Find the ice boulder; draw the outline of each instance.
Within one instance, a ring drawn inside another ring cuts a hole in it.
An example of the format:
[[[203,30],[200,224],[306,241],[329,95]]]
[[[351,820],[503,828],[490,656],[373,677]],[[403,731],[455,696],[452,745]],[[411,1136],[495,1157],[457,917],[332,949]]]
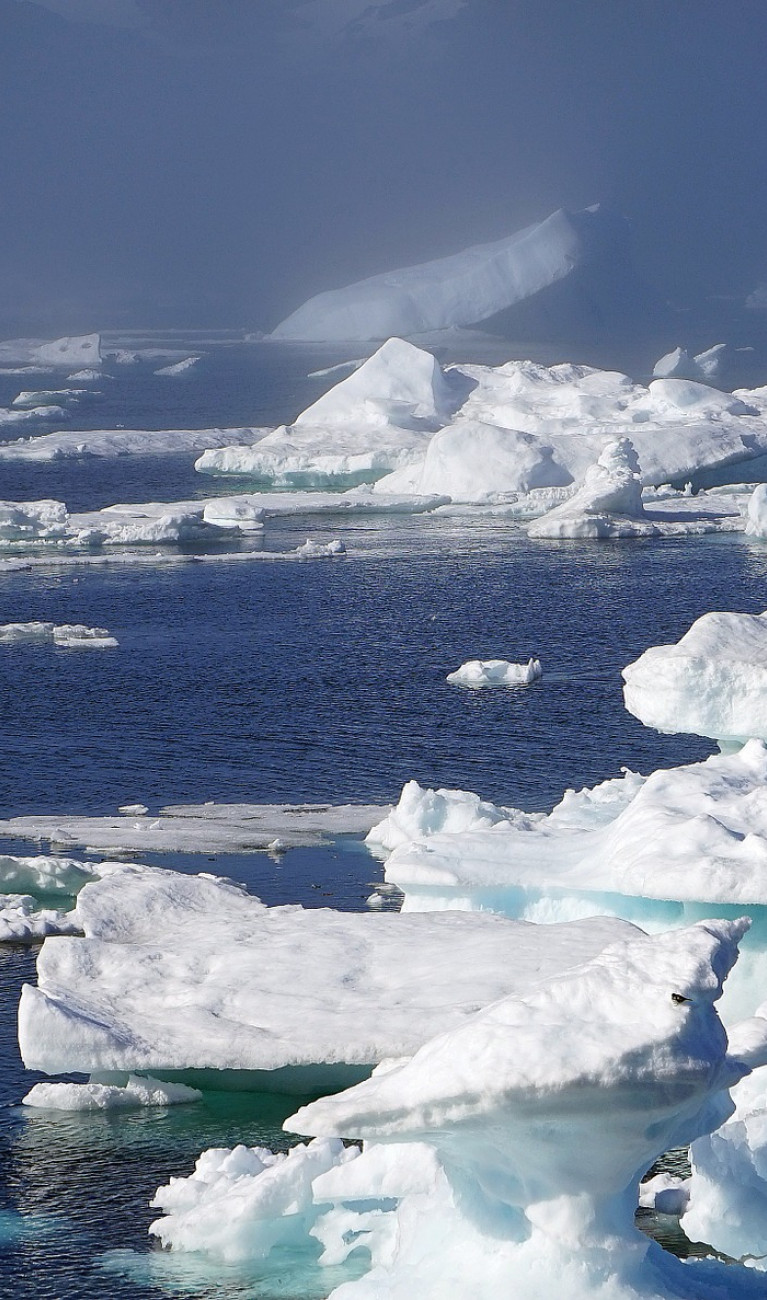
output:
[[[601,538],[651,536],[657,531],[654,524],[645,518],[642,494],[640,464],[632,443],[627,437],[607,444],[586,474],[582,485],[574,495],[528,526],[528,536],[535,538]]]
[[[710,922],[668,935],[628,937],[588,963],[486,1008],[456,1030],[435,1037],[406,1062],[394,1063],[342,1094],[306,1105],[285,1123],[290,1130],[324,1137],[363,1138],[364,1154],[326,1173],[312,1184],[314,1203],[334,1203],[312,1230],[326,1248],[321,1260],[344,1260],[353,1244],[370,1252],[371,1271],[331,1293],[335,1300],[401,1300],[416,1293],[431,1300],[514,1294],[515,1300],[537,1300],[550,1295],[576,1300],[603,1294],[613,1300],[661,1300],[666,1297],[712,1300],[761,1294],[749,1271],[710,1262],[682,1263],[640,1234],[634,1224],[637,1179],[660,1153],[714,1129],[733,1110],[728,1091],[750,1068],[730,1054],[714,1005],[748,922]]]
[[[630,273],[627,245],[627,222],[597,205],[578,212],[558,210],[541,222],[493,243],[472,246],[452,256],[380,274],[343,288],[317,294],[280,323],[270,336],[276,340],[346,341],[385,338],[393,334],[405,336],[492,321],[549,292],[550,301],[544,307],[538,323],[572,335],[572,328],[595,322],[587,320],[598,298],[603,309],[620,308],[620,290],[629,281],[635,289],[633,299],[635,323],[642,314],[641,292]],[[556,285],[569,281],[573,289],[570,297],[555,294]],[[541,337],[535,332],[522,337]]]
[[[249,1085],[287,1091],[332,1087],[360,1077],[384,1057],[408,1055],[436,1032],[459,1025],[479,1007],[586,959],[634,928],[613,919],[596,918],[546,930],[490,915],[401,916],[395,913],[344,913],[288,907],[269,908],[227,881],[127,865],[80,890],[76,909],[85,937],[47,939],[38,958],[38,985],[23,988],[19,1016],[19,1040],[26,1065],[51,1073],[68,1072],[206,1070],[248,1072]]]
[[[676,644],[653,646],[623,670],[625,703],[628,710],[648,726],[665,733],[687,732],[734,744],[753,736],[767,740],[767,616],[713,611],[696,620]]]
[[[543,672],[540,661],[533,657],[525,663],[515,663],[500,659],[467,661],[446,677],[447,682],[472,688],[528,685],[541,678]]]

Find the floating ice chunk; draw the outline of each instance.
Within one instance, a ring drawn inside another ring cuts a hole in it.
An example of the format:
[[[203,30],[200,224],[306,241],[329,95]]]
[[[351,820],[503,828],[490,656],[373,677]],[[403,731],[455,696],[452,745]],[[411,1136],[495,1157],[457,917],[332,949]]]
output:
[[[0,644],[31,642],[53,645],[64,648],[109,648],[118,646],[118,642],[106,629],[77,624],[56,625],[44,622],[0,624]]]
[[[174,1250],[203,1250],[226,1262],[263,1261],[276,1247],[303,1246],[321,1211],[312,1204],[312,1183],[320,1176],[357,1158],[359,1147],[345,1147],[340,1140],[323,1138],[296,1146],[287,1153],[275,1153],[265,1148],[208,1149],[199,1156],[193,1173],[187,1178],[175,1178],[157,1191],[150,1205],[163,1211],[163,1216],[150,1225],[149,1232],[159,1238],[163,1246]]]
[[[26,1065],[51,1073],[202,1068],[254,1071],[250,1084],[297,1092],[335,1085],[363,1073],[383,1058],[409,1054],[434,1033],[461,1023],[478,1008],[513,990],[527,989],[545,976],[586,960],[633,927],[610,918],[596,918],[552,928],[527,926],[492,915],[401,916],[393,913],[344,913],[288,907],[268,908],[229,882],[128,865],[87,886],[78,896],[77,913],[86,938],[46,940],[38,959],[38,987],[24,986],[20,1007],[19,1038]],[[299,971],[312,970],[312,980],[296,977]]]
[[[39,391],[22,391],[12,400],[12,406],[22,408],[50,407],[57,406],[60,410],[60,405],[63,401],[67,403],[76,402],[87,390],[79,389],[65,389],[63,390]]]
[[[653,372],[654,377],[665,378],[672,377],[686,379],[699,379],[702,374],[697,364],[697,360],[692,358],[685,349],[678,347],[671,352],[661,357],[654,365]]]
[[[157,1107],[194,1102],[201,1099],[202,1094],[199,1090],[180,1083],[168,1083],[146,1076],[139,1076],[130,1074],[124,1084],[106,1084],[92,1081],[88,1083],[37,1083],[23,1099],[23,1105],[33,1108],[63,1111],[86,1111],[144,1107],[149,1106]]]
[[[51,935],[70,935],[82,933],[75,910],[66,910],[41,907],[39,899],[31,895],[23,895],[0,893],[0,943],[35,943]]]
[[[705,379],[719,376],[726,365],[729,355],[729,347],[723,343],[719,343],[694,356],[694,360],[699,371]]]
[[[155,370],[154,374],[160,376],[176,376],[185,374],[191,371],[200,359],[200,355],[195,355],[186,358],[180,361]]]
[[[670,1173],[662,1172],[640,1183],[639,1206],[652,1209],[657,1213],[680,1216],[688,1207],[690,1192],[690,1180]]]
[[[767,538],[767,484],[758,484],[748,502],[747,521],[745,529],[746,534],[758,538]]]
[[[66,420],[69,414],[61,405],[43,404],[32,406],[28,408],[15,408],[10,409],[0,408],[0,427],[7,426],[29,421],[34,422]]]
[[[632,442],[626,438],[605,445],[595,465],[590,467],[580,488],[571,498],[528,526],[528,535],[535,538],[594,538],[651,536],[657,533],[655,525],[646,519],[642,498],[640,465]]]
[[[340,539],[335,539],[327,543],[318,542],[308,538],[304,543],[298,546],[295,553],[303,558],[319,558],[346,554],[346,547]]]
[[[767,616],[713,611],[696,620],[676,644],[651,647],[623,670],[625,703],[628,710],[649,726],[666,733],[687,732],[724,741],[737,741],[752,737],[767,739]]]
[[[540,660],[533,657],[525,664],[511,662],[500,659],[467,661],[447,676],[446,681],[451,683],[474,688],[500,686],[513,686],[528,685],[541,678],[543,673]]]
[[[713,1129],[732,1109],[727,1090],[748,1068],[727,1054],[727,1039],[713,1007],[747,922],[712,921],[671,935],[627,937],[582,967],[541,982],[536,989],[485,1008],[458,1029],[435,1037],[411,1058],[340,1094],[305,1106],[285,1123],[291,1131],[367,1139],[365,1154],[317,1180],[314,1199],[333,1197],[335,1205],[315,1227],[330,1258],[355,1236],[355,1221],[371,1254],[371,1272],[334,1293],[339,1299],[379,1300],[412,1294],[457,1299],[468,1294],[487,1296],[510,1294],[525,1300],[556,1294],[571,1300],[583,1300],[601,1292],[615,1300],[738,1297],[760,1294],[748,1272],[709,1263],[683,1263],[641,1238],[633,1223],[636,1181],[663,1150]],[[414,1189],[398,1188],[396,1208],[385,1202],[383,1167],[407,1169],[411,1146],[424,1173]],[[416,1154],[426,1144],[437,1157],[430,1175]],[[369,1230],[374,1209],[388,1219],[389,1232]],[[381,1150],[381,1166],[365,1165]]]
[[[244,498],[226,497],[210,500],[205,503],[203,514],[203,521],[219,528],[231,529],[235,528],[245,532],[259,531],[263,528],[265,511]]]
[[[68,523],[68,514],[64,503],[53,500],[43,500],[35,502],[0,502],[0,545],[10,542],[58,539],[66,535]]]
[[[66,377],[68,381],[81,382],[90,382],[100,380],[106,378],[101,371],[91,368],[84,368],[70,374]]]
[[[524,816],[514,809],[506,809],[480,799],[478,795],[461,791],[441,789],[437,790],[425,789],[412,779],[404,785],[399,802],[384,818],[369,830],[365,843],[388,851],[417,839],[438,833],[459,834],[469,831],[486,830],[499,825],[508,825],[511,820]]]
[[[122,815],[127,816],[143,816],[147,814],[148,808],[142,804],[138,803],[134,804],[123,805],[118,808],[118,812]]]

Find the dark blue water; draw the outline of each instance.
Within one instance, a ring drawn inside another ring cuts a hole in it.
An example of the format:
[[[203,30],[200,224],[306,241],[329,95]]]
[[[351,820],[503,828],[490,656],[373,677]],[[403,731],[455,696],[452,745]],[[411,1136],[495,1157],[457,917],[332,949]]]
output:
[[[738,538],[616,543],[533,543],[510,522],[427,517],[366,520],[304,518],[269,527],[267,546],[287,550],[307,536],[345,538],[346,558],[301,563],[265,561],[46,570],[0,575],[0,623],[38,619],[106,626],[121,643],[112,652],[60,651],[26,645],[2,647],[0,813],[111,813],[122,803],[230,801],[389,801],[407,779],[475,790],[486,797],[532,809],[548,808],[567,789],[615,776],[625,764],[643,771],[704,757],[712,746],[693,737],[662,737],[643,728],[622,707],[620,669],[650,644],[674,640],[709,608],[761,611],[767,604],[767,547]],[[105,1250],[146,1251],[150,1195],[172,1174],[188,1173],[200,1149],[212,1145],[285,1143],[279,1124],[297,1100],[209,1094],[202,1106],[161,1112],[30,1118],[15,1107],[34,1079],[22,1071],[15,1045],[15,1009],[21,980],[33,978],[33,954],[8,948],[0,959],[0,1296],[147,1297],[156,1295],[259,1296],[252,1278],[160,1280],[122,1256],[107,1274],[102,1267]],[[296,353],[251,375],[244,363],[258,353],[223,349],[187,378],[152,379],[127,370],[100,407],[87,408],[93,424],[187,427],[289,418],[308,401],[301,376],[313,363]],[[326,850],[296,850],[278,862],[263,855],[165,859],[166,865],[234,874],[268,901],[360,908],[379,870],[366,855],[343,844]],[[1,498],[58,497],[79,508],[120,500],[182,497],[201,488],[189,461],[101,462],[2,469]],[[446,685],[445,675],[469,657],[526,658],[535,653],[543,660],[544,679],[529,689],[468,692]]]

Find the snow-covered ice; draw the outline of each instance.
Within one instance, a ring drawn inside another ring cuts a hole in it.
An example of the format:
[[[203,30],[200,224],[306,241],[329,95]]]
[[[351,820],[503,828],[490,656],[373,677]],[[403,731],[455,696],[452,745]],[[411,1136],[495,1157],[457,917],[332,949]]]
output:
[[[63,337],[50,342],[37,339],[16,339],[0,342],[0,365],[20,365],[51,369],[81,367],[98,368],[101,363],[101,340],[98,332],[89,335]]]
[[[196,365],[200,359],[200,355],[193,355],[185,358],[182,360],[160,368],[154,371],[155,375],[162,376],[177,376],[189,373]]]
[[[767,616],[728,612],[710,612],[698,618],[676,644],[651,647],[623,670],[625,706],[646,725],[667,733],[688,732],[733,744],[751,737],[767,738]]]
[[[685,348],[678,347],[662,357],[656,362],[653,371],[654,377],[688,379],[705,381],[719,376],[725,368],[729,355],[727,344],[719,343],[692,357]]]
[[[96,430],[66,430],[8,442],[0,446],[0,460],[54,461],[61,459],[81,459],[89,457],[146,456],[173,456],[185,453],[198,453],[208,448],[235,445],[249,445],[260,440],[269,430],[257,428],[141,430],[112,429]],[[32,412],[17,412],[19,418],[26,414],[50,418],[51,408],[38,408]]]
[[[24,986],[19,1015],[19,1039],[26,1066],[50,1073],[206,1069],[256,1072],[260,1086],[309,1091],[313,1084],[338,1085],[385,1058],[409,1054],[434,1033],[458,1025],[480,1007],[595,955],[634,928],[614,918],[593,918],[546,929],[488,915],[401,916],[395,913],[357,913],[268,906],[227,881],[125,864],[82,888],[77,898],[77,915],[86,937],[46,939],[38,959],[38,986]],[[310,981],[297,973],[311,971]]]
[[[36,1083],[23,1099],[22,1104],[30,1108],[71,1112],[166,1106],[193,1102],[201,1099],[202,1092],[183,1084],[164,1082],[151,1077],[129,1074],[125,1082],[120,1084],[91,1081],[87,1083]]]
[[[78,624],[57,625],[47,622],[31,622],[27,623],[12,623],[0,625],[0,644],[16,644],[24,642],[52,645],[61,648],[95,648],[99,649],[116,647],[119,643],[106,629]]]
[[[62,403],[68,404],[77,402],[87,391],[82,389],[61,389],[63,390],[21,391],[12,401],[12,406],[16,408],[61,407]]]
[[[447,675],[447,682],[472,688],[528,685],[541,678],[543,673],[540,660],[532,656],[526,663],[517,663],[501,659],[479,660],[471,660],[464,663],[456,670]]]
[[[642,495],[640,465],[630,439],[621,439],[604,447],[596,463],[587,470],[583,483],[570,499],[554,508],[528,526],[528,536],[540,538],[563,538],[649,536],[657,534],[656,526],[646,519]]]
[[[278,1244],[300,1249],[308,1233],[322,1245],[319,1267],[341,1264],[355,1250],[370,1260],[369,1271],[332,1291],[332,1300],[403,1300],[416,1294],[427,1300],[451,1300],[511,1294],[523,1300],[556,1294],[571,1300],[603,1295],[611,1300],[726,1299],[761,1294],[748,1273],[709,1262],[682,1263],[639,1234],[633,1223],[638,1178],[664,1149],[709,1131],[732,1111],[727,1091],[749,1068],[727,1054],[727,1040],[713,1005],[733,962],[746,922],[715,922],[652,938],[633,931],[579,967],[540,979],[533,988],[509,995],[427,1042],[409,1059],[380,1066],[370,1079],[337,1096],[312,1103],[287,1120],[288,1129],[317,1136],[285,1159],[258,1148],[204,1151],[193,1174],[159,1189],[154,1203],[165,1213],[150,1229],[173,1251],[202,1250],[224,1260],[265,1260]],[[364,1138],[364,1149],[342,1147],[340,1138]]]

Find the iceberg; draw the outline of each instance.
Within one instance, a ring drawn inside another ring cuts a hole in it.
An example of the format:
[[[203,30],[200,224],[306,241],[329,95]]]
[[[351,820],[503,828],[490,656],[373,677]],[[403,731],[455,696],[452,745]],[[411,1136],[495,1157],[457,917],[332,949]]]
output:
[[[193,355],[179,361],[160,368],[154,371],[154,374],[158,376],[177,376],[189,373],[200,359],[200,355]]]
[[[719,343],[692,357],[684,348],[678,347],[658,360],[655,364],[653,371],[654,377],[687,379],[705,381],[719,376],[725,367],[729,357],[729,350],[726,344]]]
[[[0,364],[29,366],[44,369],[56,369],[63,367],[69,369],[85,367],[96,368],[101,366],[101,340],[98,332],[89,335],[64,337],[51,341],[44,341],[33,339],[16,339],[0,342]]]
[[[106,629],[78,624],[57,625],[47,622],[31,622],[27,623],[12,623],[0,625],[0,644],[17,644],[23,642],[52,645],[61,648],[94,648],[99,649],[116,647],[118,642]]]
[[[28,391],[21,391],[13,400],[11,405],[15,408],[28,408],[55,407],[57,411],[61,410],[61,403],[70,404],[79,400],[87,390],[79,389],[64,389],[62,390]]]
[[[493,243],[472,246],[452,256],[380,274],[342,288],[317,294],[281,322],[269,337],[275,340],[338,341],[381,339],[397,334],[405,336],[485,323],[522,328],[522,337],[543,337],[520,315],[519,308],[540,296],[539,326],[572,336],[573,327],[593,330],[600,315],[631,311],[636,324],[645,313],[648,297],[630,272],[628,256],[628,222],[597,205],[577,212],[558,210],[544,220]],[[571,300],[549,296],[547,305],[544,292],[566,280],[572,288]],[[630,284],[632,303],[621,304],[621,294]]]
[[[636,932],[626,921],[596,917],[546,929],[491,915],[402,916],[384,912],[353,913],[288,906],[269,908],[228,881],[125,864],[114,867],[78,892],[76,910],[84,938],[47,938],[38,957],[38,985],[23,987],[19,1012],[19,1042],[26,1066],[46,1072],[108,1072],[229,1071],[248,1086],[297,1092],[340,1085],[359,1078],[384,1058],[409,1055],[437,1031],[457,1026],[480,1007],[594,956],[617,938]],[[313,972],[311,980],[295,978],[297,970]]]
[[[467,661],[446,677],[447,682],[472,688],[528,685],[541,678],[543,672],[540,661],[532,656],[526,664],[515,663],[500,659]]]
[[[404,1300],[415,1293],[427,1300],[466,1300],[467,1296],[513,1295],[524,1300],[555,1294],[573,1300],[604,1294],[614,1300],[722,1300],[761,1294],[753,1274],[710,1261],[683,1263],[644,1238],[633,1225],[637,1180],[666,1147],[710,1131],[733,1111],[727,1090],[748,1072],[750,1064],[727,1053],[727,1039],[714,1007],[747,922],[713,922],[653,938],[633,932],[576,968],[543,978],[531,989],[501,999],[427,1042],[407,1060],[383,1064],[368,1081],[302,1108],[286,1122],[286,1129],[315,1137],[284,1158],[258,1148],[204,1152],[190,1178],[174,1179],[154,1199],[164,1214],[149,1230],[173,1251],[202,1250],[221,1260],[267,1260],[278,1244],[300,1250],[308,1239],[320,1242],[318,1269],[369,1262],[368,1271],[331,1291],[331,1300]],[[349,1138],[364,1141],[364,1148],[341,1146]]]
[[[536,538],[604,538],[657,535],[657,527],[646,518],[642,496],[640,464],[630,439],[621,439],[605,446],[596,463],[587,471],[582,485],[570,499],[554,508],[527,527],[528,536]]]
[[[623,670],[625,703],[628,710],[648,726],[667,733],[687,732],[716,739],[730,746],[751,737],[767,739],[767,614],[757,615],[713,611],[696,620],[676,644],[651,647]]]
[[[767,538],[767,484],[759,484],[754,490],[749,500],[747,510],[747,520],[745,528],[745,534],[757,538]]]

